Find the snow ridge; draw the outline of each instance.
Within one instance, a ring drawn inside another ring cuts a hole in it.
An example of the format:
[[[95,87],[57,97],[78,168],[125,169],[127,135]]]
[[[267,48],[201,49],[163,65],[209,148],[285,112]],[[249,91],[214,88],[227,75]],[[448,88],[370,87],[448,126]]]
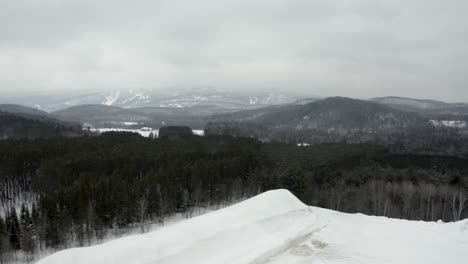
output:
[[[227,208],[185,221],[150,233],[122,238],[101,245],[85,248],[76,248],[59,252],[38,262],[42,264],[67,263],[150,263],[166,264],[173,263],[198,263],[213,264],[224,263],[228,264],[253,263],[261,256],[267,255],[298,237],[307,235],[315,219],[306,206],[287,190],[278,190],[265,193]]]
[[[347,263],[378,264],[438,264],[443,263],[464,264],[468,258],[468,220],[452,223],[412,221],[392,219],[356,214],[347,214],[315,207],[307,207],[287,190],[277,190],[264,193],[248,200],[226,208],[181,222],[146,234],[126,237],[93,247],[64,250],[39,261],[38,264],[111,263],[139,263],[178,264],[182,263],[199,264],[292,264],[315,263],[340,264]]]

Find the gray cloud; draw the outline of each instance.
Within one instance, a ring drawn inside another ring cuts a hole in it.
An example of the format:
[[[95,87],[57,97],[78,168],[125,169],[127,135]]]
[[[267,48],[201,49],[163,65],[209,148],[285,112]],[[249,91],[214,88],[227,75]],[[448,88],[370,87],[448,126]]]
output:
[[[359,97],[395,95],[442,99],[452,101],[468,101],[468,71],[465,65],[468,58],[468,2],[463,0],[391,0],[173,0],[139,0],[131,1],[109,0],[2,0],[0,4],[0,93],[28,93],[34,91],[72,91],[84,89],[135,88],[196,87],[207,86],[241,90],[270,89],[301,92],[319,95],[341,95]]]

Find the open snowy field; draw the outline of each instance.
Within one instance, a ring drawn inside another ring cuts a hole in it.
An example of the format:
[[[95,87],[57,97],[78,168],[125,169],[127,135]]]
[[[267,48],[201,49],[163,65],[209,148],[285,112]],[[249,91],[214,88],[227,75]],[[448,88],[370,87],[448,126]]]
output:
[[[340,263],[413,264],[468,263],[468,221],[453,223],[433,223],[399,220],[355,214],[346,214],[314,207],[308,207],[286,190],[277,190],[268,192],[232,206],[178,223],[146,234],[126,237],[93,247],[71,249],[59,252],[38,262],[42,264],[104,263],[185,264],[229,264],[328,263],[326,264]]]

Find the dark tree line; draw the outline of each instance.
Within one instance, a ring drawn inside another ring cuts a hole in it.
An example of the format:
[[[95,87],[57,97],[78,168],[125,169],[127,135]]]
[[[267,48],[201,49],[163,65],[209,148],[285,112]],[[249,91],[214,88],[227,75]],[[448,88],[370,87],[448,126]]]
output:
[[[151,139],[128,133],[106,133],[100,136],[27,140],[0,140],[0,196],[3,212],[0,218],[0,260],[5,262],[14,259],[15,252],[25,254],[27,260],[32,260],[38,252],[93,244],[110,234],[119,234],[129,228],[137,228],[144,233],[148,223],[163,222],[168,216],[180,213],[191,215],[196,208],[212,206],[252,196],[271,189],[287,188],[307,204],[344,211],[418,220],[435,220],[454,221],[468,217],[466,210],[468,159],[460,156],[401,153],[378,145],[362,144],[323,144],[306,147],[276,143],[263,143],[253,139],[219,136]]]
[[[46,138],[60,136],[75,136],[82,135],[81,126],[73,123],[68,123],[53,119],[39,116],[29,115],[21,115],[0,111],[0,140],[5,139],[34,138]]]
[[[280,142],[290,144],[298,144],[302,143],[313,144],[342,143],[340,144],[361,144],[366,143],[384,146],[395,152],[426,153],[436,154],[463,155],[468,152],[468,133],[462,129],[446,127],[435,127],[427,125],[401,128],[393,128],[386,130],[379,131],[378,129],[342,128],[338,129],[328,126],[312,128],[293,126],[269,126],[264,124],[260,124],[247,122],[237,122],[222,122],[208,123],[205,129],[205,135],[224,135],[238,137],[256,138],[264,142]]]

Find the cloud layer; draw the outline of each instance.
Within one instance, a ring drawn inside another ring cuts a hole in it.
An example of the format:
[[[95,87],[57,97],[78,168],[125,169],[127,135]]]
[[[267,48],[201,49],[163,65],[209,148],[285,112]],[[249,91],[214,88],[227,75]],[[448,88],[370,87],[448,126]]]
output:
[[[2,0],[0,4],[0,93],[28,93],[36,91],[58,91],[124,88],[141,88],[166,89],[173,86],[186,88],[205,86],[236,90],[253,90],[272,89],[322,95],[341,95],[359,97],[394,95],[442,99],[452,101],[468,101],[468,71],[465,64],[468,58],[468,2],[464,0],[391,0],[161,0],[138,0],[132,1],[110,0]]]

